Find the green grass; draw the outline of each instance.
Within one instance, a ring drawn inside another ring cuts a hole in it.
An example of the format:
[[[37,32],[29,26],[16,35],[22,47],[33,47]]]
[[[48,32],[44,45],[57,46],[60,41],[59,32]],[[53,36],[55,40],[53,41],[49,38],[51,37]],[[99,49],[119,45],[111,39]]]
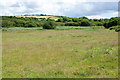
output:
[[[74,29],[90,29],[94,30],[99,29],[103,29],[105,27],[101,26],[56,26],[56,29],[54,30],[67,30],[71,29],[69,30]],[[43,28],[41,27],[33,27],[29,28],[25,27],[11,27],[7,28],[3,28],[3,31],[16,30],[43,30]]]
[[[94,28],[90,26],[86,27],[76,26],[58,26],[57,25],[56,30],[60,30],[73,29],[85,29]],[[28,30],[33,29],[37,30],[41,29],[42,30],[44,28],[40,27],[33,27],[29,28],[21,27],[8,27],[10,28],[5,28],[3,29],[12,30],[16,30],[20,29],[18,30],[23,29],[27,29]]]
[[[3,31],[3,55],[3,78],[117,78],[118,76],[118,45],[118,33],[112,30],[102,29],[96,29],[91,28],[87,29],[80,29],[60,30],[35,30],[31,29],[27,30],[21,29],[13,30]]]
[[[90,26],[85,27],[77,26],[57,26],[56,29],[58,30],[62,30],[75,29],[88,29],[93,27]]]

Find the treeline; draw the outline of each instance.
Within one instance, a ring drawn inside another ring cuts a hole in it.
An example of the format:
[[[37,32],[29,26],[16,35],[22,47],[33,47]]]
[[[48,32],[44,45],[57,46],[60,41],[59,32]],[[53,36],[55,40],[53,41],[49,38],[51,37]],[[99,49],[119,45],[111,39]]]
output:
[[[65,26],[104,26],[106,28],[113,27],[111,26],[116,26],[120,24],[120,19],[119,21],[120,18],[118,17],[113,17],[109,19],[88,19],[87,17],[73,18],[64,16],[62,17],[56,21],[59,22],[64,22],[65,24]]]
[[[3,16],[2,19],[2,27],[41,27],[45,21],[50,21],[45,19],[44,18],[40,19],[29,17],[24,17],[26,18],[21,17],[9,16]]]
[[[51,15],[41,14],[30,14],[32,15],[28,14],[26,14],[22,16],[49,16]]]
[[[59,19],[55,21],[54,19],[46,18],[48,19],[44,18],[40,18],[26,17],[25,18],[23,17],[7,16],[2,16],[2,27],[41,27],[47,22],[53,22],[57,24],[55,25],[62,26],[104,26],[105,28],[109,28],[113,26],[116,26],[120,24],[120,18],[118,17],[113,17],[109,19],[88,19],[87,17],[83,17],[75,18],[73,17],[59,16]]]

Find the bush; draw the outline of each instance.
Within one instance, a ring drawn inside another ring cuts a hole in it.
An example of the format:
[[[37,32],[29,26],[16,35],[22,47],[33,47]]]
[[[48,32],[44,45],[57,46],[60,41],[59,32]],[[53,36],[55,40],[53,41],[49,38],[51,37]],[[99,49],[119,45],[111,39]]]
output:
[[[70,23],[66,23],[65,26],[80,26],[80,23],[76,22],[68,22]]]
[[[81,22],[81,26],[90,26],[91,25],[89,21],[87,20],[82,20]]]
[[[28,23],[28,27],[36,27],[38,26],[34,23]]]
[[[115,26],[108,28],[111,30],[116,30],[114,31],[119,32],[120,30],[120,26]]]
[[[113,26],[117,26],[118,21],[116,20],[111,21],[106,23],[105,22],[103,26],[106,28],[109,28]]]
[[[119,32],[120,30],[120,28],[115,29],[116,32]]]
[[[55,29],[56,27],[56,26],[55,22],[47,22],[43,24],[43,29]]]
[[[95,30],[100,29],[104,29],[104,27],[102,26],[92,26],[91,28]]]
[[[2,27],[14,27],[15,26],[15,22],[6,20],[3,20],[2,23]]]

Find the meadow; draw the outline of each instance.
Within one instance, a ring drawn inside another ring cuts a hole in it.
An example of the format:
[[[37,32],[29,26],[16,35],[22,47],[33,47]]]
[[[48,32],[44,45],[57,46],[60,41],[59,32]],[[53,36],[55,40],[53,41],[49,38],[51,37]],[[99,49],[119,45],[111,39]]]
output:
[[[3,48],[2,57],[3,55],[2,62],[2,67],[3,71],[2,74],[3,78],[117,78],[118,76],[118,33],[113,30],[104,29],[102,28],[98,29],[94,28],[78,29],[65,29],[61,28],[62,30],[58,29],[54,30],[49,30],[29,29],[9,29],[3,30],[2,35]]]
[[[30,17],[35,18],[43,18],[48,19],[48,18],[52,19],[56,20],[55,21],[59,19],[59,17],[53,16],[18,16],[16,17],[21,17],[26,18],[24,17],[32,18]]]

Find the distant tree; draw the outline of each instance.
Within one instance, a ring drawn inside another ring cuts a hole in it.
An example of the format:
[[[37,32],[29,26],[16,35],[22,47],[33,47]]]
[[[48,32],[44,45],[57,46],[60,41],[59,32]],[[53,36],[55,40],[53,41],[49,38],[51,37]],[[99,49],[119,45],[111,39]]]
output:
[[[44,18],[41,18],[37,19],[39,18],[27,17],[23,17],[7,16],[2,16],[2,27],[40,27],[44,25],[44,26],[47,25],[49,26],[45,27],[47,29],[48,27],[48,30],[51,24],[52,25],[54,24],[52,23],[58,24],[60,26],[65,26],[63,25],[68,26],[104,26],[106,28],[112,28],[110,27],[115,26],[120,25],[120,17],[113,17],[109,19],[105,18],[107,19],[88,19],[87,17],[83,17],[77,18],[73,17],[59,16],[59,18],[56,22],[49,18],[48,19]],[[52,28],[50,28],[50,29],[54,29]],[[118,30],[117,27],[116,29]]]
[[[101,22],[97,22],[97,24],[95,25],[99,26],[103,26],[103,23]]]
[[[103,22],[95,21],[94,23],[94,20],[91,24],[91,26],[99,26],[103,26],[104,23]],[[95,25],[93,25],[93,24],[94,24]]]
[[[37,24],[33,22],[26,22],[26,24],[22,27],[37,27]]]
[[[59,18],[56,22],[64,22],[63,18]]]
[[[6,20],[2,20],[2,27],[14,27],[15,26],[15,22]]]
[[[64,26],[80,26],[80,21],[79,23],[77,22],[69,22],[64,24],[66,25]]]
[[[78,18],[72,18],[72,21],[75,22],[79,22],[81,20]]]
[[[88,19],[88,18],[84,16],[85,17],[79,17],[79,19]]]
[[[56,26],[55,22],[49,21],[43,24],[43,29],[55,29],[56,27]]]
[[[87,19],[83,19],[81,22],[81,26],[90,26],[91,25],[89,21]]]
[[[18,27],[24,27],[24,26],[26,23],[26,21],[18,19],[16,20],[15,21],[15,26]]]
[[[118,21],[116,20],[111,21],[106,23],[105,22],[103,26],[106,28],[109,28],[113,26],[117,26],[118,25]]]
[[[60,17],[63,19],[63,22],[70,22],[72,20],[68,17],[64,16]]]
[[[98,21],[98,19],[93,19],[93,21]]]

